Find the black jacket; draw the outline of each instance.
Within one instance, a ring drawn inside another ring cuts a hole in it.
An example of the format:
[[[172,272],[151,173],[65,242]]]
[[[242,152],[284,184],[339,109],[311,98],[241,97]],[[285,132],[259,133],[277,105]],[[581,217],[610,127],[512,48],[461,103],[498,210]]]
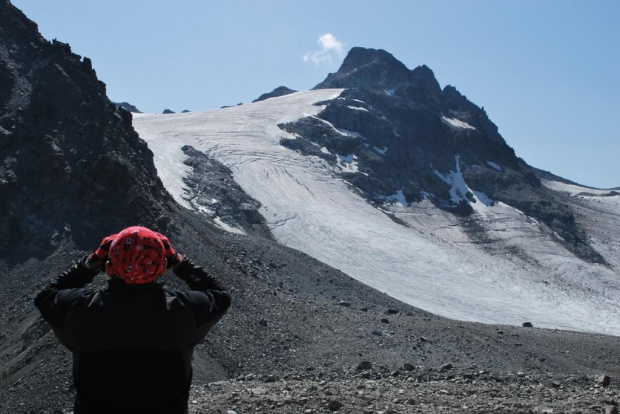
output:
[[[224,315],[231,303],[231,297],[217,280],[186,258],[174,271],[189,287],[190,291],[172,291],[164,289],[160,284],[128,285],[118,279],[110,279],[106,290],[96,291],[84,288],[98,272],[90,269],[86,257],[62,274],[36,297],[35,304],[60,340],[74,354],[73,373],[76,390],[75,413],[186,413],[192,375],[191,360],[194,346],[202,340],[213,325]]]

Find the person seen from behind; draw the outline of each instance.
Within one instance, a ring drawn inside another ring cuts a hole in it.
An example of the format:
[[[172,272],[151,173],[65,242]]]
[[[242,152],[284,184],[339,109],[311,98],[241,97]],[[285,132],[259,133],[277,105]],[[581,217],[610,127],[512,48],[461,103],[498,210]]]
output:
[[[172,248],[167,237],[144,227],[133,226],[105,238],[93,253],[80,259],[36,296],[35,304],[58,338],[73,353],[73,378],[76,390],[74,414],[158,413],[163,414],[187,413],[192,373],[191,361],[194,348],[223,316],[231,304],[231,296],[217,279]],[[188,290],[178,291],[166,290],[158,280],[168,268],[188,285]],[[97,291],[86,287],[100,271],[105,271],[109,277],[107,289]]]

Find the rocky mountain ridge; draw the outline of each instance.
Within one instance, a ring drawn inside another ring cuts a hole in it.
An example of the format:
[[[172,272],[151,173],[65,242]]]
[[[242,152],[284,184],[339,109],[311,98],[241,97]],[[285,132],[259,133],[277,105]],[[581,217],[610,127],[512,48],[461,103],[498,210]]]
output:
[[[153,154],[132,128],[132,116],[128,111],[118,108],[107,98],[105,84],[98,80],[90,59],[73,54],[69,45],[56,40],[49,42],[41,37],[36,26],[7,0],[1,0],[0,8],[0,256],[12,260],[24,260],[31,257],[45,257],[55,252],[63,239],[70,238],[83,247],[128,221],[141,222],[167,230],[172,201],[158,177],[153,162]]]
[[[296,139],[282,139],[282,145],[309,155],[314,155],[343,166],[342,176],[370,200],[378,203],[402,197],[408,204],[428,199],[438,206],[463,216],[471,215],[475,203],[490,204],[499,200],[543,222],[560,236],[559,241],[568,249],[586,261],[604,263],[604,258],[589,246],[587,233],[576,224],[574,212],[562,199],[542,186],[539,177],[544,175],[519,158],[499,133],[497,127],[482,108],[471,102],[454,87],[448,85],[442,90],[430,69],[424,65],[411,70],[385,51],[355,47],[349,52],[338,72],[331,74],[314,88],[346,88],[337,100],[319,103],[326,106],[316,117],[308,117],[292,123],[280,125],[283,130],[295,134]]]

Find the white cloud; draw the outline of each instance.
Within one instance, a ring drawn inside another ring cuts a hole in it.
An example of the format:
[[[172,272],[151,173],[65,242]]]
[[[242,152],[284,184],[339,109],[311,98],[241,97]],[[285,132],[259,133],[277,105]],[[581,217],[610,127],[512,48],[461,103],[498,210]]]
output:
[[[326,33],[328,34],[321,35],[318,42],[322,47],[324,51],[332,50],[336,52],[341,56],[344,52],[344,44],[335,38],[332,33]]]
[[[334,35],[330,33],[319,35],[318,43],[320,50],[311,51],[302,56],[303,62],[312,62],[318,65],[326,62],[330,62],[334,59],[334,55],[341,57],[344,53],[344,48],[345,44],[337,39]]]

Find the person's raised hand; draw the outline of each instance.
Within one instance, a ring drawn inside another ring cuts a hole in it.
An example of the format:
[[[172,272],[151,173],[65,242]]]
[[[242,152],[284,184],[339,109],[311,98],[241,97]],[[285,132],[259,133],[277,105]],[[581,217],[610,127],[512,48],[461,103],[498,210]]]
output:
[[[91,270],[104,271],[105,262],[109,260],[109,251],[111,243],[114,239],[115,235],[113,234],[108,236],[103,239],[98,248],[89,255],[87,261],[86,259],[86,264]]]

